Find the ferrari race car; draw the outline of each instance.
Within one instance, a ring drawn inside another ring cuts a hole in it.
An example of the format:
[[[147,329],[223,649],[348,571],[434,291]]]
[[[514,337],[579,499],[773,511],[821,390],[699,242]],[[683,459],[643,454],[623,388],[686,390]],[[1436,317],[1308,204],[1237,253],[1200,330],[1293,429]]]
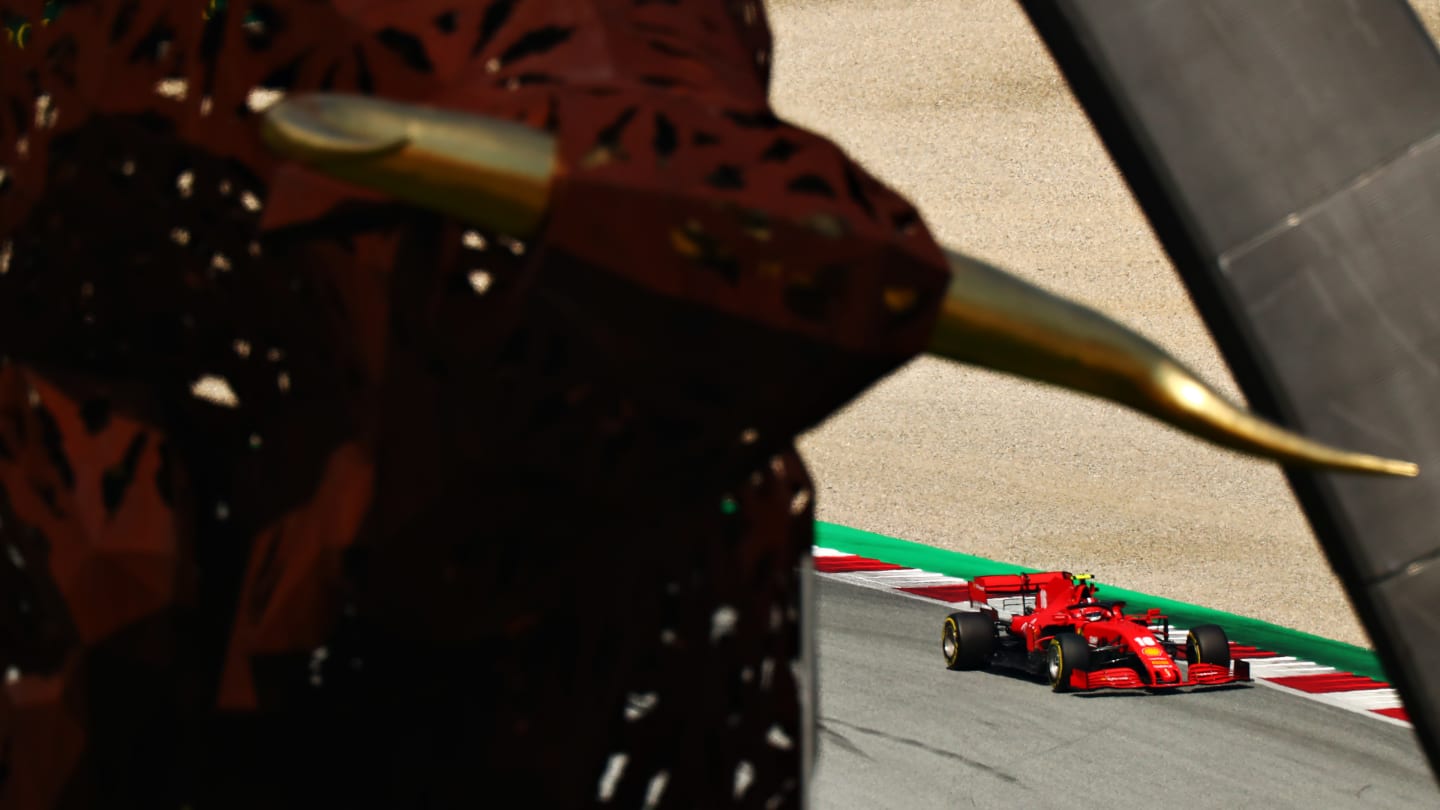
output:
[[[1227,634],[1217,625],[1199,625],[1188,630],[1183,650],[1171,637],[1169,619],[1153,608],[1143,615],[1124,614],[1124,602],[1096,600],[1097,587],[1090,574],[1049,573],[979,576],[970,583],[970,610],[952,613],[943,621],[942,648],[948,670],[978,669],[997,664],[1046,675],[1055,692],[1104,688],[1166,689],[1180,687],[1219,685],[1250,680],[1248,662],[1231,659]]]

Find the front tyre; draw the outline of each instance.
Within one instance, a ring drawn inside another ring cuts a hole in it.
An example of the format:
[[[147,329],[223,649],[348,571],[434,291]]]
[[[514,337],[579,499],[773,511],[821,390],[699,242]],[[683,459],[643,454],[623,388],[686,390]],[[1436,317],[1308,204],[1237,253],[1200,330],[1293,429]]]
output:
[[[995,630],[993,622],[982,614],[971,612],[955,612],[945,618],[942,628],[942,652],[949,670],[979,669],[988,666],[994,648]]]
[[[1224,630],[1216,625],[1200,625],[1189,630],[1186,642],[1186,660],[1190,663],[1198,663],[1211,664],[1228,668],[1231,660],[1229,642]]]
[[[1052,690],[1058,693],[1072,691],[1071,679],[1074,673],[1088,671],[1090,648],[1082,637],[1073,633],[1062,633],[1049,640],[1046,650],[1047,674]]]

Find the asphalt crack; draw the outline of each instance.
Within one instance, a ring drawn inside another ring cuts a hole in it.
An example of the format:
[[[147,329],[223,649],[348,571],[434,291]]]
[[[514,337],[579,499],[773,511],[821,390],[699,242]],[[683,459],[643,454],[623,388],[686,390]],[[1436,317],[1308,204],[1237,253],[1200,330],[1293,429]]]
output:
[[[832,725],[842,726],[857,733],[875,737],[924,751],[965,765],[990,774],[1010,784],[1020,784],[1020,779],[1009,772],[969,758],[951,751],[945,750],[914,739],[893,734],[880,730],[849,723],[827,716],[822,722],[822,726],[828,733],[845,740],[845,744],[854,749],[854,744],[828,727]]]
[[[864,758],[873,760],[873,758],[854,743],[846,736],[826,725],[822,722],[820,726],[821,731],[826,734],[828,738],[832,739],[839,747]]]
[[[1039,757],[1049,753],[1075,744],[1091,738],[1095,735],[1089,730],[1077,735],[1072,738],[1068,738],[1035,753],[1033,756]]]

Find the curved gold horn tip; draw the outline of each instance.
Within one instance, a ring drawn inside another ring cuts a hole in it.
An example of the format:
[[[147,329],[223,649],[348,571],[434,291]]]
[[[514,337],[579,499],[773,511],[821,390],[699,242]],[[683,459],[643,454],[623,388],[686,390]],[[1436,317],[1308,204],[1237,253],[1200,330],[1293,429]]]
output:
[[[1418,477],[1420,470],[1419,464],[1396,460],[1380,459],[1376,471],[1390,475],[1402,477]]]
[[[1049,293],[982,261],[946,250],[952,273],[952,282],[931,339],[930,352],[949,359],[1060,386],[1122,404],[1195,436],[1225,447],[1290,466],[1415,478],[1420,472],[1417,464],[1328,446],[1266,421],[1229,401],[1156,344],[1098,312]]]
[[[1330,446],[1263,419],[1231,402],[1157,347],[1150,343],[1148,354],[1147,384],[1137,400],[1127,403],[1192,434],[1249,454],[1272,459],[1284,465],[1357,473],[1409,477],[1417,476],[1420,468],[1414,463]]]
[[[1419,476],[1420,469],[1417,463],[1362,454],[1347,453],[1340,458],[1285,460],[1280,462],[1287,466],[1300,466],[1330,471],[1412,478]]]

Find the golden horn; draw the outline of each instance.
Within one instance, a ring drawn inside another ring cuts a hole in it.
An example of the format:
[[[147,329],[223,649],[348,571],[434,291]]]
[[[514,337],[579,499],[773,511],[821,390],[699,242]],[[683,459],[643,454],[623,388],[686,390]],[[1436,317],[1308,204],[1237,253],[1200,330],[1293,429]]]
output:
[[[1416,464],[1333,448],[1278,427],[1231,403],[1163,350],[1140,335],[1093,310],[1051,294],[975,259],[947,251],[953,278],[929,351],[942,357],[1072,389],[1121,403],[1198,437],[1246,453],[1294,465],[1397,476],[1416,476],[1420,470]]]
[[[334,177],[522,239],[537,233],[547,207],[551,182],[557,171],[555,141],[547,134],[516,123],[445,110],[390,102],[363,96],[332,94],[308,94],[283,100],[265,111],[261,137],[276,153]]]

